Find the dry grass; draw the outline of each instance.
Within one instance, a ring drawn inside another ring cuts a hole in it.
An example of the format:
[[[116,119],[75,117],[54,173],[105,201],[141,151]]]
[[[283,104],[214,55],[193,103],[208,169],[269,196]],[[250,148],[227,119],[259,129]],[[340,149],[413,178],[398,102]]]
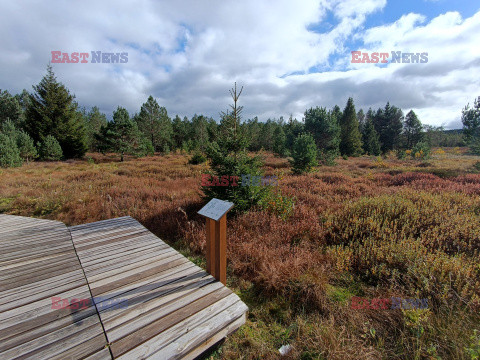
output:
[[[294,348],[288,357],[306,359],[438,359],[455,359],[470,358],[465,348],[475,349],[474,329],[480,329],[478,310],[480,306],[480,176],[474,165],[480,158],[466,155],[462,148],[435,152],[429,161],[398,160],[393,157],[340,159],[337,166],[319,168],[314,174],[291,176],[287,160],[266,155],[265,173],[279,175],[281,194],[296,199],[293,213],[286,221],[271,211],[258,209],[228,220],[228,248],[230,284],[251,308],[247,324],[210,357],[235,359],[277,358],[279,346],[289,343]],[[176,154],[117,162],[115,157],[89,154],[91,161],[71,161],[67,163],[33,163],[17,169],[0,170],[0,212],[54,219],[73,225],[126,215],[134,217],[159,236],[201,263],[205,246],[204,220],[195,213],[203,205],[200,192],[201,175],[207,165],[189,165],[187,156]],[[429,298],[428,310],[354,310],[350,308],[351,296]]]

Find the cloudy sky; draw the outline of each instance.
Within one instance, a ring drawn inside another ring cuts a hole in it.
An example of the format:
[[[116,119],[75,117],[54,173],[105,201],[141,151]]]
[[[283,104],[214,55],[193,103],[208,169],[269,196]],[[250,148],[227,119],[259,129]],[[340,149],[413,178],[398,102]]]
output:
[[[300,120],[305,109],[313,106],[344,107],[348,97],[353,96],[357,110],[384,106],[387,101],[407,111],[413,109],[424,123],[459,129],[461,109],[480,95],[480,3],[472,0],[233,0],[92,1],[0,1],[0,88],[16,94],[24,88],[30,91],[41,80],[54,51],[88,53],[94,51],[128,53],[128,63],[91,63],[91,54],[87,63],[55,63],[53,67],[58,79],[74,93],[79,104],[88,108],[96,105],[110,117],[113,110],[120,104],[134,114],[151,93],[172,117],[177,114],[190,117],[195,113],[219,118],[219,112],[226,109],[230,101],[228,90],[236,80],[244,89],[240,102],[244,107],[244,118],[256,116],[262,121],[269,118],[292,115]],[[428,53],[428,63],[391,63],[391,55],[387,64],[351,63],[351,51]]]

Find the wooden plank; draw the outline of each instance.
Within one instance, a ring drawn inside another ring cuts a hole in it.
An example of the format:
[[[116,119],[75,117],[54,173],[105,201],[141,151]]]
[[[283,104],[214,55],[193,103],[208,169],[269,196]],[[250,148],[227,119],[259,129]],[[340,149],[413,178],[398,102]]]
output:
[[[121,296],[127,296],[131,293],[141,293],[144,289],[148,289],[151,287],[162,287],[179,280],[183,279],[183,275],[191,271],[195,271],[195,266],[191,263],[187,262],[177,267],[176,267],[174,272],[168,272],[160,273],[141,279],[134,283],[129,283],[121,287],[102,293],[100,297],[108,299]],[[108,316],[102,314],[102,317],[107,316]]]
[[[175,251],[175,250],[167,246],[166,246],[158,250],[157,249],[131,254],[126,254],[115,259],[87,265],[87,263],[84,263],[85,272],[91,275],[97,274],[97,273],[102,271],[109,270],[128,265],[141,262],[141,261],[154,258],[160,255]]]
[[[78,334],[84,332],[88,332],[89,328],[95,326],[101,326],[97,316],[91,316],[84,319],[80,322],[77,322],[66,326],[29,341],[21,344],[15,347],[0,353],[1,356],[7,358],[15,358],[42,348],[56,343],[61,339],[67,338],[73,334]],[[88,339],[96,335],[87,335]]]
[[[31,295],[18,298],[19,297],[12,296],[8,297],[9,302],[0,305],[0,312],[15,308],[21,305],[27,304],[41,299],[50,298],[59,292],[71,290],[85,285],[85,278],[79,278],[74,281],[65,283],[61,283],[57,284],[54,288],[45,288],[41,291]],[[4,298],[6,302],[8,298]]]
[[[244,313],[238,318],[229,323],[234,316],[231,312],[235,310],[227,309],[227,311],[217,315],[209,321],[195,328],[162,349],[147,359],[180,359],[184,360],[189,359],[194,359],[215,344],[225,338],[230,334],[246,323],[246,314]],[[209,337],[205,340],[205,333],[209,333]],[[242,307],[239,303],[238,308]],[[244,310],[236,310],[238,312]]]
[[[127,284],[135,282],[138,278],[138,274],[133,274],[127,277],[118,278],[117,280],[113,281],[109,279],[99,281],[96,285],[92,284],[91,287],[91,291],[93,296],[98,296],[106,292],[120,287]],[[188,262],[188,260],[184,258],[178,258],[178,259],[164,263],[158,266],[153,267],[143,273],[146,276],[152,275],[161,272],[173,271],[174,268]]]
[[[63,283],[69,283],[74,282],[77,280],[82,280],[82,284],[85,284],[85,280],[82,270],[78,271],[72,271],[37,281],[33,278],[31,283],[28,283],[28,279],[23,280],[16,283],[5,284],[5,286],[0,286],[0,303],[11,301],[6,299],[14,298],[13,300],[40,292],[45,289],[51,289],[55,288],[56,284]]]
[[[62,252],[60,253],[56,253],[44,256],[41,258],[35,258],[35,257],[27,259],[23,258],[19,260],[15,260],[8,264],[5,262],[0,262],[0,270],[4,271],[5,270],[14,270],[20,267],[37,263],[38,262],[46,262],[50,260],[54,260],[61,259],[65,257],[69,257],[72,255],[68,252]]]
[[[140,261],[127,264],[123,264],[123,266],[112,266],[107,269],[102,268],[88,273],[89,282],[95,282],[102,279],[108,278],[112,278],[120,273],[125,274],[136,269],[137,273],[147,269],[157,264],[161,261],[171,259],[168,261],[173,261],[179,257],[179,253],[172,249],[168,249],[167,251],[156,256],[149,258]]]
[[[211,283],[206,286],[199,287],[195,286],[190,286],[182,291],[183,296],[176,292],[170,293],[170,296],[166,296],[158,299],[158,301],[145,304],[149,306],[142,307],[145,311],[140,313],[137,309],[138,316],[131,318],[132,312],[128,314],[130,316],[115,319],[112,321],[103,321],[108,334],[108,338],[110,342],[115,342],[127,336],[135,331],[143,331],[147,326],[153,322],[163,318],[180,310],[185,307],[191,306],[190,310],[194,311],[195,307],[191,304],[197,300],[222,289],[221,283],[217,282],[212,283],[212,279],[207,279]],[[174,317],[178,320],[181,319],[177,313]],[[223,296],[227,296],[228,292],[224,292]],[[205,303],[200,305],[204,307]]]
[[[99,316],[94,306],[90,306],[86,309],[72,309],[68,308],[56,309],[52,307],[52,296],[70,300],[77,299],[90,299],[90,293],[79,261],[76,255],[69,231],[64,224],[55,221],[2,216],[0,220],[0,280],[0,358],[29,358],[33,359],[44,358],[83,358],[100,352],[100,358],[108,358],[103,351],[106,344],[106,338],[101,325]]]
[[[77,251],[77,254],[81,255],[81,259],[87,258],[92,255],[97,256],[97,254],[104,254],[121,253],[129,250],[129,249],[147,246],[153,247],[154,245],[159,246],[164,245],[160,243],[156,243],[152,241],[148,234],[144,234],[138,237],[132,242],[133,238],[125,239],[123,243],[119,244],[115,244],[115,243],[96,248],[89,249],[84,251],[80,250]]]
[[[114,356],[127,359],[144,358],[150,355],[162,353],[161,348],[166,349],[176,356],[180,353],[185,356],[199,353],[219,339],[240,326],[245,320],[246,306],[229,289],[175,251],[170,249],[165,243],[149,232],[133,219],[128,217],[117,220],[107,220],[97,223],[77,226],[72,228],[72,238],[94,296],[101,296],[104,300],[98,304],[99,314],[108,339],[111,343],[110,348]],[[192,330],[196,326],[203,326],[203,331],[190,337],[183,337],[187,343],[182,345],[182,351],[178,351],[178,344],[168,346]],[[108,301],[113,298],[124,300],[128,305],[127,309],[116,307]],[[212,240],[213,246],[218,241],[227,240],[220,237]],[[217,256],[226,266],[226,257]],[[226,222],[220,222],[220,226],[226,226]],[[217,316],[225,311],[225,315]]]
[[[187,354],[181,354],[181,358],[184,360],[192,360],[196,359],[203,353],[226,337],[231,334],[237,330],[246,323],[246,312],[241,317],[235,320],[224,328],[215,334],[210,336],[210,338],[206,340],[201,343]],[[176,354],[173,359],[177,358]],[[158,354],[158,353],[153,356]]]
[[[108,348],[105,348],[85,358],[84,360],[108,360],[112,359],[110,352]]]
[[[142,329],[132,333],[111,344],[112,354],[117,357],[125,353],[150,339],[155,338],[159,333],[164,339],[166,332],[165,330],[181,322],[198,313],[200,314],[214,304],[218,303],[217,307],[223,310],[222,306],[234,300],[228,296],[228,289],[221,288],[193,302],[188,307],[184,307],[178,310],[152,322],[142,328]],[[155,341],[155,348],[159,344]],[[138,356],[145,356],[149,354],[142,354]],[[107,337],[110,335],[107,332]],[[150,345],[146,348],[149,349]]]
[[[143,287],[135,288],[130,291],[120,295],[126,298],[130,305],[127,309],[116,309],[106,312],[100,311],[102,320],[105,328],[112,328],[122,324],[166,303],[197,289],[214,281],[212,277],[203,277],[204,273],[196,272],[194,267],[188,267],[179,274],[180,278],[171,273],[167,279],[159,283],[152,283]],[[138,290],[146,290],[138,294]]]
[[[186,309],[179,313],[174,313],[167,319],[161,319],[162,321],[152,323],[147,328],[132,334],[111,345],[112,354],[119,359],[145,358],[159,352],[163,348],[180,336],[212,318],[216,315],[225,311],[234,304],[238,302],[238,297],[234,294],[224,297],[195,313],[191,313]],[[155,325],[159,331],[152,331]],[[207,338],[209,334],[204,334]],[[135,343],[138,346],[134,347]],[[148,336],[153,335],[153,337]]]
[[[77,311],[74,316],[65,316],[53,321],[39,324],[41,325],[39,326],[27,329],[25,326],[23,331],[17,334],[13,332],[9,333],[13,336],[1,340],[0,345],[0,352],[4,351],[45,335],[66,326],[74,323],[83,321],[83,319],[96,315],[96,310],[92,307]]]

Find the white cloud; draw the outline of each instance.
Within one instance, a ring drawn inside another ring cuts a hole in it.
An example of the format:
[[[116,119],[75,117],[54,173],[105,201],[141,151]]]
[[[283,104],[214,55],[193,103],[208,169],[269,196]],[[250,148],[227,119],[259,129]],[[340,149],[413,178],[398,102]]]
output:
[[[118,52],[128,51],[128,64],[54,64],[57,77],[75,93],[80,104],[90,106],[97,105],[110,115],[117,105],[124,105],[133,114],[151,93],[173,114],[190,115],[201,113],[216,117],[230,102],[228,91],[235,80],[246,86],[241,99],[247,117],[258,115],[263,120],[270,116],[287,116],[291,113],[300,118],[305,108],[318,105],[330,107],[337,103],[343,107],[349,95],[354,96],[357,107],[382,106],[388,101],[407,110],[413,108],[420,113],[423,122],[440,124],[454,121],[465,103],[477,96],[478,88],[480,48],[476,46],[476,34],[480,33],[480,13],[464,20],[456,11],[441,15],[428,22],[422,14],[409,14],[402,16],[394,23],[364,30],[367,15],[385,8],[386,0],[308,0],[295,2],[288,0],[205,1],[193,0],[155,2],[150,0],[104,2],[88,1],[78,2],[53,1],[46,3],[28,1],[4,3],[0,15],[0,88],[18,92],[39,82],[44,73],[52,50],[89,52],[95,50]],[[370,64],[350,64],[350,51],[344,42],[353,38],[363,41],[365,50],[429,51],[429,64],[390,64],[383,68]],[[329,12],[339,21],[322,34],[308,29],[313,25],[325,22]],[[333,55],[337,56],[330,71],[319,73],[307,73],[313,67],[328,67]],[[300,72],[305,75],[283,76]]]

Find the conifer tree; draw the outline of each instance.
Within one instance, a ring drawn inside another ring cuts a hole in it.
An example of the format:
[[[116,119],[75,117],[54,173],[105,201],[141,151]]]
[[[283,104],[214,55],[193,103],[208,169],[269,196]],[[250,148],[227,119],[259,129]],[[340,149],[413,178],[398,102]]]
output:
[[[286,154],[286,137],[285,132],[282,125],[279,124],[275,129],[274,132],[274,145],[273,150],[277,155],[281,156],[285,156]]]
[[[17,98],[13,96],[11,96],[9,92],[5,90],[5,91],[0,90],[0,126],[9,119],[19,130],[23,124],[23,112],[19,102]]]
[[[0,167],[16,167],[22,165],[22,161],[19,150],[14,139],[11,137],[1,132],[0,133]]]
[[[150,95],[147,100],[142,106],[139,114],[135,118],[139,129],[150,141],[156,151],[164,152],[168,152],[173,145],[172,140],[173,135],[172,124],[165,107],[160,107],[156,100]]]
[[[480,154],[480,96],[476,99],[475,99],[473,108],[470,108],[469,104],[462,110],[462,114],[463,132],[465,141],[470,147],[472,151],[476,154]]]
[[[136,122],[131,119],[126,109],[120,106],[113,112],[113,121],[108,123],[107,126],[102,127],[99,135],[96,136],[99,142],[101,151],[106,152],[111,151],[120,154],[122,163],[124,160],[124,156],[127,154],[139,156],[144,156],[153,152],[153,148],[151,142],[139,130]]]
[[[414,111],[410,110],[406,115],[403,127],[403,133],[405,145],[406,149],[411,149],[418,143],[422,141],[423,137],[423,127],[420,121]]]
[[[305,112],[305,130],[312,135],[318,150],[320,160],[329,165],[334,163],[334,159],[338,156],[340,140],[340,128],[337,116],[339,116],[339,112],[329,111],[324,108],[317,107],[315,108],[311,108]]]
[[[38,85],[33,86],[35,92],[30,95],[30,101],[28,105],[25,123],[25,129],[35,142],[41,142],[50,135],[56,138],[62,149],[65,158],[71,158],[82,157],[85,153],[87,149],[84,124],[81,113],[78,110],[78,106],[74,99],[74,95],[71,95],[66,87],[57,81],[50,64],[47,68],[47,73]]]
[[[46,161],[57,161],[62,159],[63,155],[62,149],[59,143],[56,138],[51,135],[47,135],[43,141],[38,145],[39,149],[40,159]]]
[[[313,138],[310,133],[305,133],[298,136],[294,143],[292,154],[293,159],[291,162],[293,174],[299,174],[311,171],[313,167],[317,165],[316,157],[317,155],[317,149]]]
[[[388,101],[384,109],[379,108],[373,118],[375,128],[379,136],[379,139],[381,144],[382,152],[386,152],[394,149],[398,147],[400,143],[400,138],[403,126],[403,114],[401,109],[391,106]]]
[[[98,144],[95,135],[100,133],[102,127],[107,126],[107,119],[105,114],[101,113],[98,107],[94,106],[85,116],[86,130],[87,140],[87,144],[90,151],[98,151]]]
[[[28,162],[37,158],[38,156],[38,152],[33,140],[24,130],[18,132],[17,137],[17,146],[19,150],[21,158],[28,163]]]
[[[365,125],[364,134],[363,139],[364,149],[367,154],[377,156],[381,154],[381,149],[378,135],[373,124],[373,120],[371,118],[367,117]]]
[[[262,162],[258,156],[252,157],[247,154],[248,139],[241,125],[241,112],[244,107],[238,106],[238,100],[242,92],[243,86],[238,92],[235,82],[235,87],[229,92],[233,100],[233,105],[230,105],[231,111],[221,112],[221,121],[217,138],[206,150],[207,157],[210,161],[210,166],[211,170],[209,175],[219,180],[223,177],[227,177],[230,183],[232,176],[237,176],[237,186],[230,184],[230,186],[212,186],[206,185],[202,187],[206,199],[216,198],[233,202],[235,205],[233,212],[241,212],[246,211],[261,201],[268,193],[268,187],[264,186],[258,186],[246,181],[242,183],[242,175],[250,180],[252,176],[262,176],[261,170]]]
[[[359,156],[362,151],[362,145],[361,134],[359,130],[359,125],[356,114],[355,107],[353,102],[353,98],[350,97],[348,100],[340,121],[341,135],[340,147],[340,151],[342,155],[353,156]]]

